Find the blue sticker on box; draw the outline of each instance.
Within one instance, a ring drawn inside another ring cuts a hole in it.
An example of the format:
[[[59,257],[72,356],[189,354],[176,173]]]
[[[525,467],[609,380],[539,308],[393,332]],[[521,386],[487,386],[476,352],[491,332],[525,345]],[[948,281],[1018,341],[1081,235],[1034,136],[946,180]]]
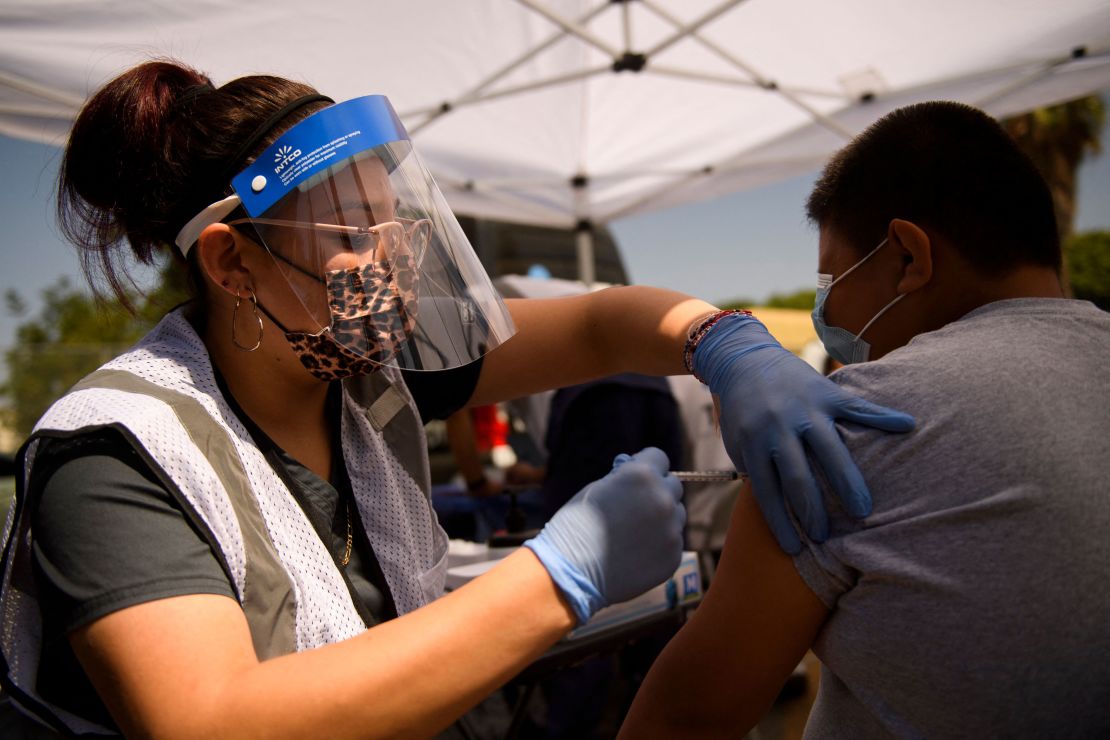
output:
[[[327,167],[369,149],[392,142],[409,140],[408,135],[387,98],[379,94],[352,99],[324,109],[303,120],[284,134],[260,155],[255,161],[232,180],[232,185],[250,217],[259,217],[300,183]]]
[[[683,600],[691,596],[695,596],[700,593],[700,580],[698,572],[684,573],[683,580]]]

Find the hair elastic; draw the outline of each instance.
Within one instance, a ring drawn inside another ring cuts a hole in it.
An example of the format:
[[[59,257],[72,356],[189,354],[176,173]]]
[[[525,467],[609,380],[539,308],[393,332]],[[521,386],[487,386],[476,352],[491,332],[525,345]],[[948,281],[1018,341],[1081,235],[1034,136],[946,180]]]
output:
[[[186,106],[192,103],[199,97],[215,90],[211,83],[207,82],[192,85],[184,89],[177,97],[172,104],[172,108],[174,112],[178,112]]]
[[[310,94],[295,99],[276,111],[258,126],[228,161],[216,180],[217,187],[213,189],[225,196],[217,202],[213,203],[191,218],[179,231],[174,242],[185,256],[204,227],[228,216],[240,203],[238,196],[232,194],[229,185],[231,177],[242,167],[242,161],[274,127],[293,112],[306,105],[320,101],[335,103],[330,97],[319,94]],[[186,89],[174,104],[181,105],[183,99],[186,104],[204,93],[206,89],[215,90],[209,85],[196,85]],[[203,203],[212,198],[208,197],[195,199]]]
[[[315,102],[322,101],[334,104],[334,100],[327,96],[317,93],[300,97],[290,102],[275,112],[259,125],[255,130],[243,143],[235,154],[228,160],[228,164],[221,174],[220,181],[227,182],[236,171],[241,168],[242,160],[254,150],[262,139],[271,132],[274,127],[291,114],[302,107]]]

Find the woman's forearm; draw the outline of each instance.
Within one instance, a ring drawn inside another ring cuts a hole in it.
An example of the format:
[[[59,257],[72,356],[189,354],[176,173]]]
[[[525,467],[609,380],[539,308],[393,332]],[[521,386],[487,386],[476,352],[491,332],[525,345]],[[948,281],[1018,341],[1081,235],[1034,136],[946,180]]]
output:
[[[645,286],[633,286],[600,291],[590,295],[594,303],[590,313],[594,316],[593,349],[602,362],[610,362],[610,368],[622,372],[637,372],[650,375],[672,375],[686,372],[682,362],[682,352],[692,321],[718,310],[713,305],[678,292]]]
[[[327,737],[332,738],[417,737],[434,735],[527,665],[574,626],[574,616],[532,552],[524,548],[506,558],[489,573],[417,611],[378,626],[344,642],[259,663],[253,657],[244,623],[212,616],[211,597],[185,597],[175,610],[169,602],[154,602],[107,616],[79,633],[73,643],[96,686],[127,735],[177,737]],[[187,614],[192,598],[204,605],[202,613]],[[238,607],[226,599],[228,615]],[[171,643],[172,634],[187,636]]]
[[[649,375],[671,375],[684,373],[682,352],[690,325],[695,320],[716,310],[711,304],[674,291],[644,286],[632,286],[607,289],[585,295],[559,299],[507,301],[507,305],[518,328],[517,335],[487,356],[472,404],[490,403],[623,372],[636,372]]]
[[[275,691],[300,683],[301,702],[277,709],[274,724],[290,737],[310,737],[328,722],[338,722],[337,732],[325,733],[330,737],[383,737],[432,735],[445,727],[544,652],[574,625],[574,620],[545,571],[530,551],[520,550],[488,574],[423,609],[372,629],[349,643],[286,657],[261,666],[251,683],[241,691],[245,706],[273,712]],[[328,678],[305,687],[304,676]]]

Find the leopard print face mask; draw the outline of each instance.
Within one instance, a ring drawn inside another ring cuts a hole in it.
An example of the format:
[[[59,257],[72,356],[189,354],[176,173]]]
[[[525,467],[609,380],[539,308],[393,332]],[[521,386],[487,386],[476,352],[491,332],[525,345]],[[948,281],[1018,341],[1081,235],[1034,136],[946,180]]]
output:
[[[416,316],[412,309],[415,304],[418,279],[410,257],[406,255],[393,260],[370,263],[356,267],[327,273],[324,281],[327,290],[332,321],[331,326],[315,333],[289,331],[266,311],[267,315],[285,332],[285,337],[305,368],[318,379],[328,381],[369,374],[393,358],[410,339],[416,322]]]

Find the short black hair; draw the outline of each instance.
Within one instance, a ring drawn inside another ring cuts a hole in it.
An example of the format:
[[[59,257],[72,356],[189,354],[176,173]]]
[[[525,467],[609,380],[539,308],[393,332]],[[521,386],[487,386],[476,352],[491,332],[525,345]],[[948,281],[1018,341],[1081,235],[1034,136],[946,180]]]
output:
[[[934,101],[905,106],[885,115],[833,156],[824,169],[807,201],[807,216],[820,227],[829,227],[861,253],[877,245],[886,235],[889,222],[896,218],[909,220],[950,240],[973,266],[989,275],[1002,275],[1018,265],[1041,265],[1060,270],[1061,251],[1051,193],[1035,166],[997,122],[982,111],[962,103]]]

